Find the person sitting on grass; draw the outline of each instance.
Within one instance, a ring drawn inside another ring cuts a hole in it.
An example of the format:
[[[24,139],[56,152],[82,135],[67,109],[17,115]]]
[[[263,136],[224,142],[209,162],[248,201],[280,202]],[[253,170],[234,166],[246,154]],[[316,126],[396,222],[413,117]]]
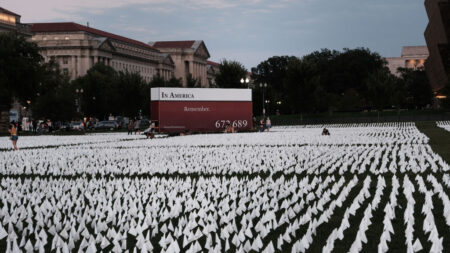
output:
[[[328,129],[324,128],[322,132],[322,135],[330,135],[330,133]]]

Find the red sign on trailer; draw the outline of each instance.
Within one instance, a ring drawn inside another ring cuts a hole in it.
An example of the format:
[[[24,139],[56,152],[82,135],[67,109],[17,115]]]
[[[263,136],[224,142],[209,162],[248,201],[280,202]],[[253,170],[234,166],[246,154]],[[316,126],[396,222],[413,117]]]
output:
[[[159,132],[170,133],[179,133],[188,131],[195,132],[219,132],[224,131],[227,126],[233,127],[236,131],[248,130],[252,129],[252,94],[250,89],[224,89],[202,88],[151,88],[151,121],[157,121]]]

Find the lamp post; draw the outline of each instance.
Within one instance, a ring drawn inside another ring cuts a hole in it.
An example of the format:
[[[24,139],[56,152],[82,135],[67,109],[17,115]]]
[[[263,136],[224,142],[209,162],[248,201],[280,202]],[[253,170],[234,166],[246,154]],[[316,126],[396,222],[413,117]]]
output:
[[[260,83],[260,87],[262,90],[262,104],[263,108],[262,111],[264,117],[265,115],[265,102],[266,102],[264,98],[264,93],[266,86],[267,88],[267,83]]]
[[[240,83],[248,88],[249,86],[250,79],[248,77],[244,79],[245,78],[242,78],[240,79]]]
[[[78,103],[77,112],[79,113],[81,110],[81,96],[83,92],[84,92],[82,88],[78,89],[78,87],[75,91],[77,95],[77,105]]]

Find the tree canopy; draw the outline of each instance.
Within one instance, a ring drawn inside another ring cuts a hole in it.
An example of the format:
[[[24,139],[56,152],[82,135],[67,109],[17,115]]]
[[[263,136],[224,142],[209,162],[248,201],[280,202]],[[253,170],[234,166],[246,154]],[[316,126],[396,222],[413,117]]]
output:
[[[55,121],[68,121],[76,117],[76,113],[75,96],[72,88],[69,82],[69,77],[61,72],[58,65],[53,61],[43,64],[43,71],[42,79],[37,88],[36,96],[31,105],[32,112],[35,119],[41,118],[42,119],[51,119]]]
[[[100,119],[106,119],[110,114],[115,115],[120,115],[132,117],[137,117],[141,111],[143,114],[149,113],[150,99],[150,86],[142,78],[138,73],[120,72],[115,71],[112,67],[104,65],[103,63],[98,63],[89,70],[85,76],[76,79],[73,83],[73,90],[84,91],[77,94],[81,109],[85,116],[89,116],[96,117]]]
[[[8,112],[14,99],[25,105],[27,101],[33,101],[36,95],[37,85],[41,82],[42,66],[43,59],[39,53],[36,43],[29,42],[23,37],[14,32],[11,33],[0,33],[0,114],[0,131],[6,131],[9,120],[9,116]]]
[[[398,78],[390,73],[386,66],[386,62],[380,55],[365,48],[357,48],[355,49],[344,49],[340,51],[325,49],[313,52],[300,58],[293,56],[274,56],[260,63],[257,67],[252,69],[252,77],[255,83],[254,101],[259,101],[255,104],[255,112],[261,111],[259,107],[262,103],[261,99],[263,91],[260,87],[259,83],[267,83],[267,88],[264,89],[265,94],[265,106],[269,114],[278,111],[284,113],[349,111],[398,107],[407,107],[404,94],[408,94],[410,102],[420,109],[431,103],[431,91],[424,70],[406,72]],[[388,89],[389,101],[375,101],[375,95],[385,91],[384,89]]]
[[[217,87],[222,88],[247,88],[245,83],[244,85],[239,81],[243,78],[246,78],[247,74],[246,68],[240,63],[236,61],[222,60],[219,66],[219,73],[215,77],[215,82]]]

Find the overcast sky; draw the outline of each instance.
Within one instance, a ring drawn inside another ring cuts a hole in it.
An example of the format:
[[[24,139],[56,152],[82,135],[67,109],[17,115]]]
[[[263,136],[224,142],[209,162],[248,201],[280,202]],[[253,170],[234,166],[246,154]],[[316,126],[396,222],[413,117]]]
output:
[[[294,55],[299,57],[322,48],[336,49],[362,47],[366,47],[386,57],[400,56],[401,46],[426,45],[423,34],[428,22],[423,0],[242,0],[56,0],[0,0],[0,6],[22,16],[22,22],[62,22],[71,21],[86,25],[88,21],[92,27],[145,42],[167,40],[204,40],[211,55],[210,60],[218,62],[223,59],[240,61],[249,69],[273,55]]]

